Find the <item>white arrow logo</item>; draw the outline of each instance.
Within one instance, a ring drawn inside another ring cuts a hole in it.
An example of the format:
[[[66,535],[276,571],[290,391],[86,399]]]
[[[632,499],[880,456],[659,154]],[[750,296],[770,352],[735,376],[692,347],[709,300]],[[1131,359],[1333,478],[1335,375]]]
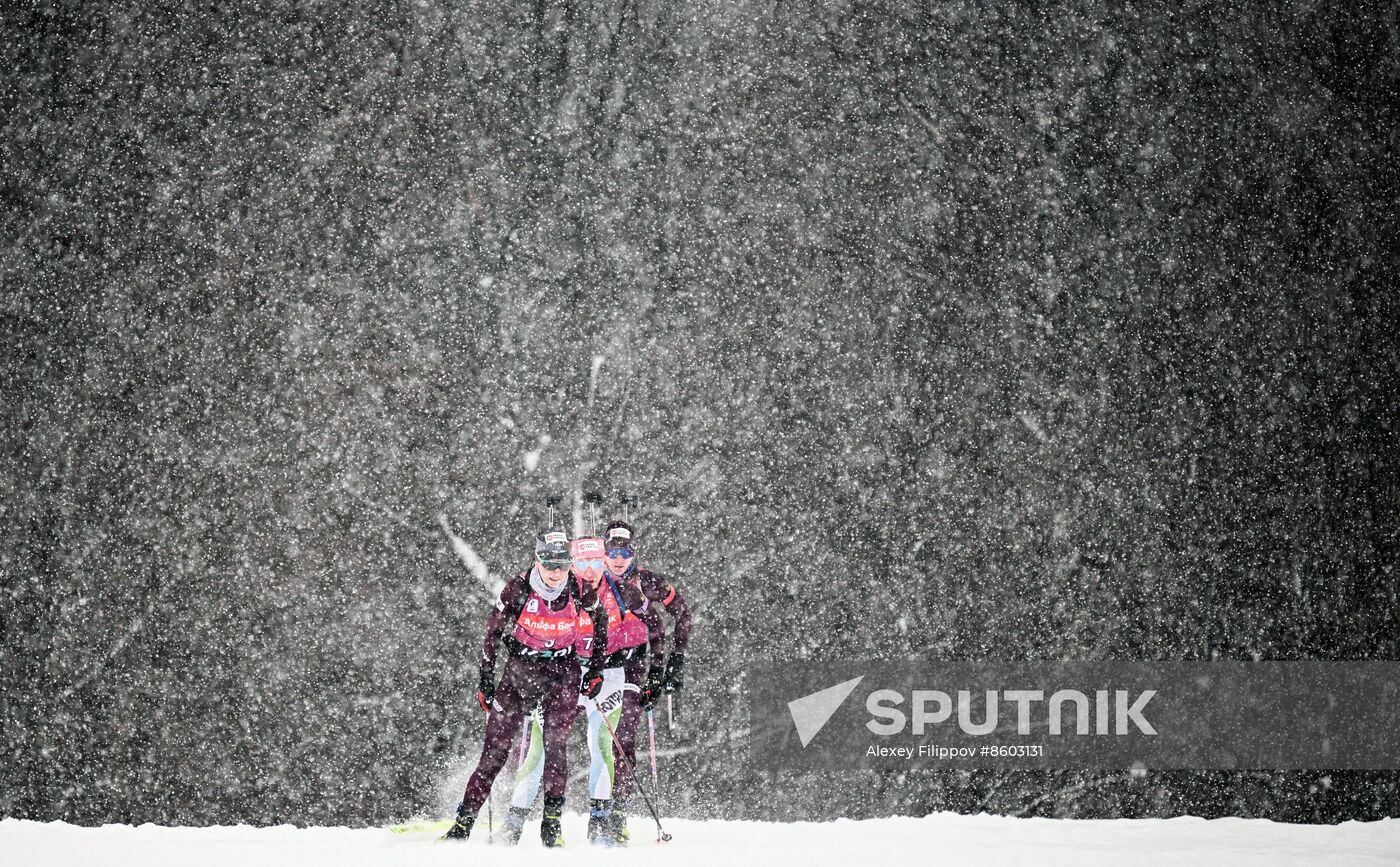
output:
[[[798,734],[801,744],[804,748],[812,741],[850,694],[863,679],[864,675],[838,684],[789,702],[788,707]]]

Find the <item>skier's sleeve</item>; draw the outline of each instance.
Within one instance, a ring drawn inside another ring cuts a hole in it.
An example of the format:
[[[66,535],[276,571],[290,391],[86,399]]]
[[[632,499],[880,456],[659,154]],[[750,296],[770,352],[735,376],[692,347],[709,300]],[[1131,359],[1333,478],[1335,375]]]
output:
[[[654,670],[664,667],[666,655],[666,629],[658,608],[644,599],[643,604],[644,608],[638,615],[648,627],[648,644],[651,657],[650,665]]]
[[[665,625],[658,606],[652,603],[640,586],[627,582],[622,585],[624,601],[629,611],[647,626],[648,634],[648,646],[651,656],[651,667],[664,667],[666,652],[666,632]]]
[[[506,583],[501,592],[500,597],[488,616],[481,660],[481,670],[489,675],[494,670],[498,647],[508,621],[514,613],[517,617],[521,603],[523,590],[527,585],[518,578]]]
[[[671,652],[684,654],[690,632],[692,618],[686,601],[672,581],[656,573],[646,572],[642,586],[648,597],[665,608],[675,620]]]

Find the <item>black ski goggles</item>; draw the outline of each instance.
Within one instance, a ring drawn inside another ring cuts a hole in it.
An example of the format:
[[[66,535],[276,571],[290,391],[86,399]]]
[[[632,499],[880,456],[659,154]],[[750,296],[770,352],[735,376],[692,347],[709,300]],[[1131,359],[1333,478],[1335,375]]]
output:
[[[568,568],[571,564],[571,558],[559,559],[552,557],[537,557],[537,560],[541,567],[551,570],[555,570]]]

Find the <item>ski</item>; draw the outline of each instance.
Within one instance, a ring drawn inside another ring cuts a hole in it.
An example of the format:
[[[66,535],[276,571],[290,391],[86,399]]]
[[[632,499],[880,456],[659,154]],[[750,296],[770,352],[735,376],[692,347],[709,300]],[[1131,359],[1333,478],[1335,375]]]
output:
[[[390,826],[389,830],[396,834],[410,834],[443,833],[453,825],[453,819],[444,819],[442,820],[430,820],[412,821],[402,824]]]

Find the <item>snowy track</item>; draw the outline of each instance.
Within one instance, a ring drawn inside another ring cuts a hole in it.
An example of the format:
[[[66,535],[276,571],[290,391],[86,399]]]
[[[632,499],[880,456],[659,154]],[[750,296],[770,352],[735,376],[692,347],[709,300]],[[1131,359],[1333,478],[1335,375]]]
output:
[[[111,826],[93,828],[7,819],[0,823],[0,852],[6,865],[108,865],[126,867],[137,865],[324,865],[336,867],[363,865],[414,865],[522,864],[695,865],[718,867],[763,864],[911,867],[927,864],[1090,864],[1231,865],[1400,864],[1400,820],[1327,826],[1296,826],[1258,820],[1181,818],[1169,820],[1068,821],[940,814],[932,817],[788,824],[671,820],[665,824],[676,840],[658,850],[646,835],[647,825],[634,818],[633,829],[642,838],[629,850],[591,850],[584,844],[584,817],[565,816],[565,852],[539,849],[534,822],[517,850],[489,847],[479,839],[463,845],[440,843],[428,835],[396,835],[388,831],[335,828],[245,827],[184,828]]]

